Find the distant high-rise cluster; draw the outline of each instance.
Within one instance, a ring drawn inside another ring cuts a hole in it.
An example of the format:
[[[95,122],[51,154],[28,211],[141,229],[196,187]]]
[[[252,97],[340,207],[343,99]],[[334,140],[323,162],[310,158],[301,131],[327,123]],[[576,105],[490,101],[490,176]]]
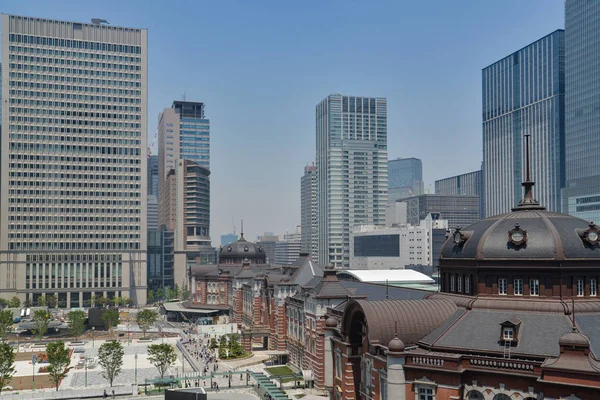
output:
[[[301,234],[301,250],[316,257],[318,256],[318,227],[317,184],[317,171],[316,166],[311,165],[304,168],[304,174],[301,179],[301,225],[302,229]]]
[[[424,187],[422,167],[422,161],[417,158],[399,158],[394,160],[389,160],[388,165],[388,198],[389,202],[394,202],[409,197],[420,195],[424,193]]]

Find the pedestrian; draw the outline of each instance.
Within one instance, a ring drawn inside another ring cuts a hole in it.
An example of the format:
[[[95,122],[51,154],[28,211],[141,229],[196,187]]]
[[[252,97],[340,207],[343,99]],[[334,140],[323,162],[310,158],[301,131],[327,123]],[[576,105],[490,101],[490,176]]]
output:
[[[112,399],[114,400],[115,398],[115,392],[113,388],[112,393]]]
[[[104,390],[103,397],[105,400],[107,398],[107,394],[106,390]]]

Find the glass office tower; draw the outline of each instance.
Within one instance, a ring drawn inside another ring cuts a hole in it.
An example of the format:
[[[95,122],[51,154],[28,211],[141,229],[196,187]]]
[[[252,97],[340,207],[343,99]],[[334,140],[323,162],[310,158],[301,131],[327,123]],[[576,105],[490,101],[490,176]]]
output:
[[[400,158],[393,160],[389,160],[388,165],[388,200],[390,203],[405,198],[420,195],[424,193],[424,183],[422,177],[422,161],[417,158]]]
[[[481,219],[485,218],[484,204],[485,202],[483,190],[484,189],[483,180],[483,171],[481,170],[471,172],[459,175],[438,180],[435,181],[435,194],[475,195],[479,196],[480,217]]]
[[[38,297],[57,294],[60,307],[82,307],[90,304],[91,296],[130,297],[138,304],[146,304],[146,295],[147,95],[147,30],[141,29],[16,16],[2,14],[2,157],[0,169],[0,292],[4,297],[16,295],[35,302]]]
[[[558,30],[483,69],[482,73],[483,149],[483,163],[485,194],[485,211],[487,216],[508,212],[522,197],[521,182],[525,180],[524,159],[524,135],[530,134],[531,176],[536,183],[534,196],[551,211],[561,211],[561,189],[564,185],[564,30]]]
[[[332,264],[349,268],[350,248],[350,228],[355,225],[366,224],[385,225],[385,209],[387,201],[388,172],[387,153],[387,100],[383,98],[375,98],[348,96],[336,94],[328,96],[316,106],[316,153],[318,208],[318,248],[320,265]]]
[[[565,5],[565,75],[566,89],[565,93],[566,183],[563,193],[563,212],[591,221],[600,222],[600,58],[600,1],[566,0]]]

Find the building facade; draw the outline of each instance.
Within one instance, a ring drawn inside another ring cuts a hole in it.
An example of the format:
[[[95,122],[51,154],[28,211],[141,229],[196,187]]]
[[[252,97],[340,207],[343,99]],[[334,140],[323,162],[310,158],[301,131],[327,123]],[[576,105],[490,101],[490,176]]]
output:
[[[513,161],[524,159],[523,136],[530,135],[532,174],[532,179],[540,185],[537,194],[542,202],[551,210],[561,212],[560,194],[565,181],[565,135],[564,112],[565,83],[564,78],[565,49],[564,30],[558,30],[483,69],[482,73],[483,101],[483,165],[485,188],[485,213],[489,216],[508,212],[521,196],[520,182],[524,180],[526,172],[522,167],[522,163]]]
[[[317,199],[317,172],[315,164],[305,167],[304,174],[301,179],[301,216],[302,238],[302,246],[301,251],[310,253],[314,257],[318,257],[318,218],[317,214],[318,210]]]
[[[388,201],[391,202],[410,197],[424,194],[424,184],[422,176],[422,160],[415,158],[400,158],[388,161]]]
[[[149,155],[148,158],[147,172],[148,178],[147,183],[148,181],[148,195],[153,195],[158,196],[158,180],[159,174],[158,170],[159,162],[158,155]]]
[[[425,219],[421,220],[418,225],[404,225],[392,227],[386,227],[367,225],[354,226],[351,232],[350,269],[367,270],[399,268],[404,268],[409,265],[434,265],[434,258],[440,257],[433,247],[434,241],[434,232],[437,238],[441,230],[444,237],[448,226],[448,220],[434,219],[438,216],[428,215]]]
[[[318,235],[319,265],[327,265],[331,263],[348,268],[350,245],[350,228],[355,225],[366,224],[382,225],[385,221],[385,205],[387,201],[387,100],[383,98],[373,98],[349,96],[335,94],[329,96],[316,106],[316,149],[318,208]]]
[[[435,194],[449,194],[460,195],[464,194],[469,195],[476,195],[479,197],[480,211],[480,217],[481,219],[485,218],[485,199],[483,179],[483,170],[479,170],[435,181]]]
[[[479,197],[474,195],[452,195],[427,194],[402,200],[407,203],[408,223],[412,225],[418,225],[420,220],[426,218],[428,214],[436,214],[441,219],[447,220],[450,227],[463,226],[463,227],[475,222],[479,219]]]
[[[0,172],[0,274],[4,277],[0,283],[0,296],[36,299],[40,296],[57,294],[60,306],[77,307],[88,304],[92,295],[131,297],[138,304],[146,304],[146,268],[147,122],[147,30],[7,15],[2,15],[2,156]]]
[[[278,265],[292,265],[300,255],[301,251],[301,240],[302,230],[299,225],[295,233],[289,233],[284,235],[283,240],[277,241],[275,244],[275,256],[274,263]]]
[[[566,186],[563,191],[563,212],[591,221],[600,221],[600,176],[598,156],[600,152],[600,110],[598,106],[598,94],[600,90],[600,83],[597,78],[600,69],[597,56],[600,51],[600,43],[597,38],[600,33],[600,6],[599,2],[567,0],[565,6],[565,129]]]

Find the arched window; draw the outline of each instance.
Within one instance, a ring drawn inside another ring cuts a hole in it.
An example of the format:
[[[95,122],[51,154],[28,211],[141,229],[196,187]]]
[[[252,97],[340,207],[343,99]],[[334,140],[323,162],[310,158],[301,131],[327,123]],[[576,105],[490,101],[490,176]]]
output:
[[[509,396],[501,393],[502,394],[496,394],[493,398],[493,400],[511,400]]]
[[[472,390],[468,392],[466,396],[466,400],[483,400],[483,394],[476,390]]]

